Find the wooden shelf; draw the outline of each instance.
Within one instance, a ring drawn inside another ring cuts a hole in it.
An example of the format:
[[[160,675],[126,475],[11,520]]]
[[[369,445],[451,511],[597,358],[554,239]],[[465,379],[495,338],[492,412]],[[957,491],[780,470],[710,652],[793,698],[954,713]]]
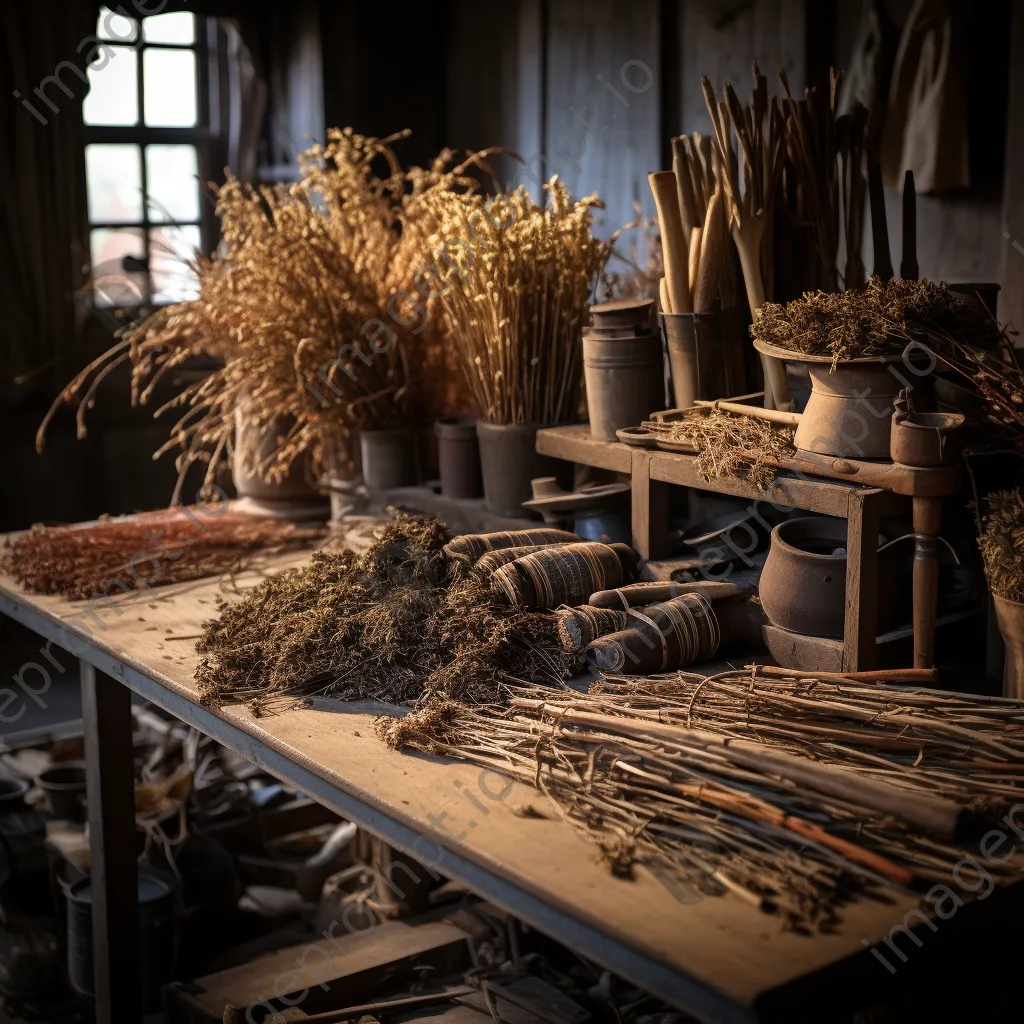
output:
[[[668,555],[668,486],[675,485],[747,499],[755,516],[768,504],[847,519],[848,526],[845,629],[842,641],[798,636],[777,631],[770,634],[781,655],[779,662],[794,668],[853,671],[877,667],[876,604],[878,577],[876,538],[881,517],[913,510],[915,527],[914,634],[914,665],[932,665],[937,584],[936,537],[941,519],[941,495],[954,493],[959,485],[959,469],[919,470],[888,464],[844,463],[887,483],[885,487],[782,469],[765,492],[742,478],[729,476],[707,481],[700,476],[695,455],[637,448],[592,438],[587,423],[541,430],[537,436],[537,450],[542,454],[629,475],[632,486],[632,543],[644,560],[657,560]],[[803,459],[794,464],[811,467],[814,461]]]

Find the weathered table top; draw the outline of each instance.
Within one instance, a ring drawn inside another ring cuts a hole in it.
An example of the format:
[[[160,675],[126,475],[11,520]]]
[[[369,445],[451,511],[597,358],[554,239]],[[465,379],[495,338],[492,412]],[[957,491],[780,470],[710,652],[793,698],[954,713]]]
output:
[[[730,896],[683,903],[642,868],[633,881],[613,877],[597,859],[596,850],[532,790],[517,784],[504,798],[491,799],[502,787],[464,763],[389,750],[375,737],[373,721],[380,708],[334,702],[255,719],[241,706],[212,711],[200,705],[193,676],[198,659],[192,640],[215,611],[218,597],[230,598],[260,578],[251,573],[232,579],[222,577],[82,603],[26,593],[8,577],[0,576],[0,611],[116,679],[354,821],[508,909],[527,922],[705,1021],[814,1018],[816,997],[842,990],[856,1000],[890,978],[861,941],[879,941],[903,918],[911,903],[898,896],[890,906],[864,900],[844,908],[842,926],[834,933],[810,937],[782,931],[779,921]],[[277,569],[301,562],[304,556],[279,556],[266,567]],[[549,817],[520,817],[515,810],[528,802]],[[26,684],[41,689],[41,675],[25,672]]]

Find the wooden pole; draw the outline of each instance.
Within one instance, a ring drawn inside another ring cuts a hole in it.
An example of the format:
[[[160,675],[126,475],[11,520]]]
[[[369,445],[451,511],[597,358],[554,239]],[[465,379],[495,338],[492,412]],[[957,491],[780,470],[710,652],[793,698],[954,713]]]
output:
[[[929,668],[934,665],[935,645],[935,627],[938,592],[938,534],[941,528],[942,508],[942,499],[915,497],[912,503],[913,524],[915,535],[915,548],[913,564],[913,602],[914,666],[918,668]]]

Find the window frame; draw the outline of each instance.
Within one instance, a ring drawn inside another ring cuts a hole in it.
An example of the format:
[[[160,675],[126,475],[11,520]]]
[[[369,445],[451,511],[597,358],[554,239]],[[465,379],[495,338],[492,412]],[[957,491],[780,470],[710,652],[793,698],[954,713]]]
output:
[[[115,143],[139,146],[142,199],[142,216],[140,220],[111,222],[88,219],[91,264],[91,239],[93,230],[142,230],[144,269],[141,274],[144,280],[144,293],[137,307],[160,307],[171,303],[153,301],[152,256],[150,234],[155,229],[197,226],[202,252],[209,252],[216,246],[217,226],[212,204],[203,202],[204,192],[203,184],[212,178],[215,134],[212,121],[211,82],[217,81],[216,56],[216,20],[194,12],[183,12],[192,14],[195,20],[195,34],[193,43],[146,42],[143,27],[145,16],[134,18],[137,34],[135,42],[124,43],[111,39],[100,39],[100,45],[131,47],[137,53],[135,70],[138,119],[135,125],[89,125],[83,120],[83,160],[86,147],[92,144]],[[145,125],[145,96],[144,53],[146,49],[165,50],[188,50],[196,55],[196,125],[188,127],[158,127]],[[146,151],[148,145],[190,145],[195,146],[198,172],[199,212],[197,220],[151,220]]]

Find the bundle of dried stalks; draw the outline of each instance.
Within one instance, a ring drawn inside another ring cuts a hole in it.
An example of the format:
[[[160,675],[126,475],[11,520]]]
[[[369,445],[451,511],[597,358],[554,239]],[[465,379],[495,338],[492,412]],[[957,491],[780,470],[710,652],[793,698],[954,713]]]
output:
[[[250,567],[256,557],[310,547],[324,536],[323,527],[233,514],[226,510],[215,513],[188,507],[99,521],[87,526],[63,527],[36,527],[8,541],[0,553],[0,569],[30,591],[80,599],[193,580]]]
[[[558,424],[576,421],[582,370],[582,334],[587,306],[598,275],[608,259],[611,245],[592,235],[592,208],[602,206],[595,194],[575,202],[556,176],[545,187],[550,199],[546,207],[537,206],[523,187],[490,199],[438,189],[424,199],[439,223],[431,242],[437,265],[447,267],[441,295],[449,334],[459,354],[471,390],[485,420],[494,424]]]
[[[709,481],[726,476],[743,476],[763,491],[771,484],[775,475],[775,460],[794,458],[793,431],[760,418],[735,414],[715,408],[702,407],[686,411],[682,419],[666,421],[647,421],[641,426],[665,440],[689,446],[697,453],[696,467],[703,479]]]
[[[1019,490],[994,492],[985,498],[987,514],[983,518],[983,531],[978,542],[982,555],[988,584],[993,594],[1015,602],[1024,602],[1024,496]]]
[[[574,659],[560,648],[555,618],[510,606],[491,588],[489,579],[441,550],[450,538],[442,522],[401,514],[375,531],[375,541],[364,554],[316,552],[308,564],[266,579],[235,604],[222,604],[219,618],[207,623],[197,650],[205,656],[197,671],[201,694],[208,702],[245,702],[257,713],[285,707],[302,697],[323,696],[411,703],[439,698],[469,701],[492,700],[500,683],[536,679],[555,686],[570,674]]]
[[[414,282],[429,259],[423,240],[436,228],[432,203],[436,194],[474,189],[475,183],[445,150],[429,169],[402,171],[389,144],[408,132],[385,139],[366,138],[346,129],[329,131],[326,146],[315,146],[300,156],[301,179],[289,187],[250,186],[232,178],[216,193],[224,246],[213,258],[196,257],[200,297],[162,309],[128,331],[114,347],[83,370],[62,392],[39,429],[36,445],[41,448],[48,423],[62,402],[78,403],[78,436],[85,436],[84,415],[103,379],[125,361],[132,362],[132,402],[146,404],[160,379],[200,351],[220,358],[225,364],[159,410],[184,409],[162,451],[178,446],[181,478],[194,461],[209,461],[208,482],[223,459],[231,456],[235,409],[242,407],[260,429],[285,431],[265,461],[245,468],[271,480],[284,475],[296,457],[309,450],[322,463],[325,437],[345,456],[353,431],[363,427],[404,427],[411,413],[463,412],[467,400],[450,393],[459,378],[446,371],[446,348],[438,319],[431,320]],[[390,172],[379,178],[372,165],[383,158]]]
[[[454,756],[504,773],[547,794],[565,819],[598,845],[612,870],[627,875],[638,861],[675,886],[681,879],[705,894],[732,893],[765,911],[780,913],[792,928],[828,930],[849,897],[893,887],[938,900],[957,862],[967,879],[973,842],[961,838],[963,829],[1004,814],[1024,795],[1020,766],[1024,752],[1024,703],[919,689],[893,689],[842,680],[770,678],[748,669],[710,677],[682,672],[653,678],[607,677],[586,695],[529,687],[503,691],[503,707],[432,706],[400,720],[380,719],[377,731],[391,744]],[[988,870],[998,884],[1020,877],[1020,855]]]

